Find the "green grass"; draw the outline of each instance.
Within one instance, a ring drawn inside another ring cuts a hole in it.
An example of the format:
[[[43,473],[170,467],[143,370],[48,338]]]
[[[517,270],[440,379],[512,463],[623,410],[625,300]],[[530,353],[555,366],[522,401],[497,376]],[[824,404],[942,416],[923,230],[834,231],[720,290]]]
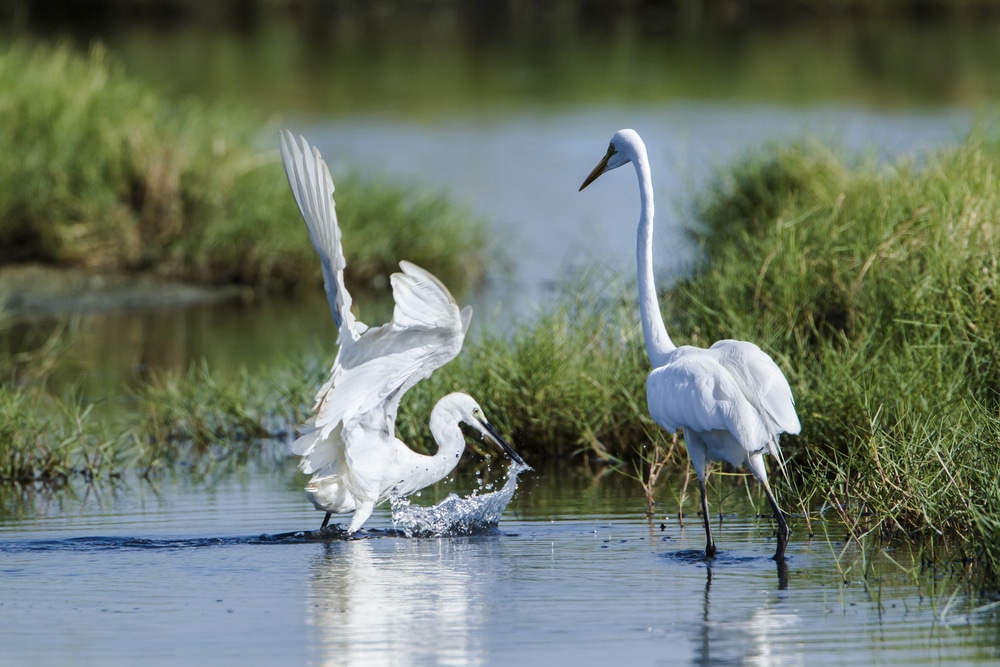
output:
[[[534,465],[588,461],[618,465],[652,442],[669,449],[671,439],[649,418],[643,397],[646,359],[641,344],[641,330],[632,316],[632,302],[623,294],[623,284],[586,286],[535,321],[509,333],[488,332],[467,342],[461,356],[412,389],[404,399],[396,422],[401,439],[420,451],[434,452],[435,446],[426,425],[434,403],[450,391],[464,391],[474,396],[497,426]],[[287,437],[310,416],[315,391],[327,379],[331,359],[313,353],[297,364],[252,375],[242,374],[223,383],[204,365],[181,374],[158,375],[133,394],[142,421],[136,430],[157,442],[184,442],[207,448],[220,441],[242,442],[269,435]]]
[[[286,288],[302,284],[321,284],[318,263],[290,193],[277,152],[277,131],[242,109],[166,99],[124,74],[122,67],[99,46],[83,57],[69,47],[15,45],[0,51],[0,262],[37,261],[114,272],[148,271],[166,278],[209,283],[233,283]],[[351,284],[369,284],[395,270],[401,257],[431,269],[459,293],[481,280],[488,251],[485,224],[453,206],[442,195],[372,183],[350,177],[339,179],[338,204]]]
[[[306,419],[314,391],[327,372],[327,359],[320,364],[308,362],[253,376],[244,372],[222,381],[202,364],[182,373],[155,374],[139,386],[101,404],[84,401],[74,386],[54,393],[48,379],[76,334],[62,329],[36,350],[16,355],[0,352],[0,484],[61,488],[71,479],[81,476],[88,481],[105,481],[132,472],[148,476],[179,468],[194,473],[209,471],[221,463],[239,463],[279,449],[284,458],[282,442],[294,436],[294,428]]]
[[[774,356],[790,380],[803,426],[802,436],[783,438],[790,476],[776,479],[785,506],[828,507],[826,515],[844,522],[854,540],[909,539],[996,574],[1000,568],[1000,333],[1000,178],[1000,142],[985,132],[934,155],[888,163],[846,159],[810,140],[769,148],[722,171],[699,205],[700,236],[709,260],[696,274],[672,287],[662,305],[675,342],[706,345],[725,336],[753,340]],[[452,389],[471,393],[530,463],[599,461],[623,467],[661,459],[649,450],[659,446],[668,461],[683,465],[686,457],[648,417],[643,389],[648,366],[643,349],[633,285],[583,281],[548,312],[510,333],[487,332],[468,343],[458,359],[415,387],[402,403],[398,424],[401,437],[419,449],[432,449],[426,423],[433,402]],[[101,474],[128,464],[150,471],[199,457],[211,460],[250,456],[259,438],[288,438],[309,413],[313,393],[325,376],[330,359],[315,358],[295,367],[219,382],[208,368],[155,379],[133,395],[137,420],[112,431],[92,423],[87,406],[45,395],[37,381],[6,385],[0,404],[4,415],[4,479],[39,478],[46,467],[59,471],[96,469]]]
[[[397,425],[403,439],[425,449],[433,447],[425,424],[434,402],[449,391],[463,391],[476,397],[486,412],[532,464],[598,462],[616,465],[634,457],[639,450],[654,443],[668,448],[670,439],[649,417],[645,401],[645,379],[648,369],[635,305],[624,284],[580,280],[577,289],[569,291],[556,305],[529,324],[520,325],[513,333],[486,332],[479,338],[467,341],[461,356],[412,389],[402,404]]]
[[[402,403],[397,425],[402,438],[416,449],[431,452],[435,447],[426,424],[433,404],[450,391],[465,391],[477,398],[490,418],[533,465],[595,463],[620,465],[654,444],[672,454],[675,462],[685,456],[647,415],[643,393],[647,363],[632,302],[624,284],[581,283],[581,288],[531,324],[524,324],[511,334],[491,332],[468,342],[459,358],[410,391]],[[264,438],[288,439],[311,414],[314,393],[328,376],[331,359],[316,352],[289,366],[233,375],[225,380],[202,363],[183,373],[156,373],[130,392],[120,408],[99,411],[102,419],[90,419],[90,432],[123,433],[118,445],[129,450],[128,462],[144,471],[156,471],[184,462],[244,456]],[[54,397],[46,391],[47,372],[58,365],[57,348],[48,362],[39,355],[18,362],[23,382],[10,384],[9,412],[48,420],[38,440],[44,450],[52,445],[48,433],[73,426],[75,412],[52,408],[64,402],[74,405],[72,396]],[[36,471],[7,479],[46,479],[43,465]],[[70,474],[74,466],[58,465],[51,470],[55,478]],[[0,443],[0,456],[20,457]],[[26,424],[21,430],[26,441],[33,429]]]
[[[0,484],[32,485],[36,482],[59,488],[69,477],[80,475],[89,480],[116,475],[135,464],[135,449],[128,444],[129,437],[93,418],[94,405],[82,402],[71,389],[63,396],[54,396],[47,388],[47,380],[72,335],[60,330],[36,350],[16,355],[0,352]],[[4,322],[0,311],[0,328]]]
[[[1000,515],[1000,411],[1000,232],[1000,143],[988,136],[974,135],[962,144],[919,161],[905,160],[887,164],[847,161],[809,140],[753,157],[723,173],[701,207],[709,269],[673,290],[668,309],[678,328],[699,345],[724,336],[756,340],[775,355],[791,381],[803,427],[802,436],[786,443],[792,459],[791,470],[815,505],[820,500],[846,509],[843,516],[861,534],[958,537],[957,548],[967,557],[1000,563],[998,542],[982,539]]]

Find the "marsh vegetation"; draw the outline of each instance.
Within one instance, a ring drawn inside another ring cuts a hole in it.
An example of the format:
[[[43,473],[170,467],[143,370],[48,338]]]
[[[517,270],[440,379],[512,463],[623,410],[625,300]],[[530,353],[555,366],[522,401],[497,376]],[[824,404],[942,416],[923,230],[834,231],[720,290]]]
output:
[[[310,242],[304,235],[275,150],[277,130],[243,109],[188,100],[170,100],[125,73],[121,64],[98,45],[84,56],[68,46],[33,46],[21,41],[0,51],[0,156],[0,262],[43,262],[115,273],[148,272],[161,278],[211,284],[239,283],[273,290],[322,284]],[[338,202],[352,282],[368,284],[392,271],[401,255],[429,267],[461,291],[481,281],[488,246],[484,224],[438,194],[360,180],[349,174],[339,178]]]
[[[728,335],[761,341],[781,358],[796,392],[803,434],[789,443],[792,473],[810,505],[836,507],[855,536],[957,536],[961,558],[998,562],[997,542],[987,537],[1000,510],[998,427],[1000,316],[998,285],[1000,186],[996,178],[1000,147],[994,135],[975,133],[962,144],[921,161],[903,160],[887,164],[835,155],[829,148],[806,141],[751,157],[721,177],[704,199],[701,218],[706,226],[707,270],[674,292],[668,308],[695,342]]]
[[[1000,446],[996,220],[1000,220],[997,138],[985,128],[953,148],[922,158],[884,162],[842,154],[811,140],[768,148],[723,169],[701,195],[697,218],[706,263],[663,296],[662,308],[676,342],[704,345],[725,337],[755,340],[776,359],[793,384],[803,435],[783,440],[790,476],[775,480],[789,510],[834,512],[856,540],[906,539],[947,549],[947,557],[986,565],[995,574],[1000,563]],[[0,240],[4,261],[34,260],[211,283],[239,282],[268,289],[320,284],[318,267],[273,152],[259,146],[265,123],[236,109],[165,100],[127,76],[99,47],[82,57],[67,47],[15,47],[0,53],[0,115]],[[686,466],[685,450],[648,418],[643,391],[647,367],[632,284],[583,275],[549,310],[509,331],[489,331],[468,342],[461,357],[412,390],[399,413],[400,435],[420,449],[429,447],[425,419],[435,398],[455,389],[471,392],[530,462],[614,468],[649,480],[650,465]],[[223,377],[203,364],[181,373],[154,373],[136,388],[122,390],[121,409],[100,410],[73,388],[54,390],[48,379],[74,334],[65,330],[31,353],[0,353],[0,479],[9,485],[56,485],[76,475],[99,482],[130,471],[152,474],[175,467],[254,457],[264,441],[283,441],[305,418],[330,362],[318,352],[290,365]],[[482,274],[485,227],[441,197],[348,178],[337,192],[352,283],[376,282],[403,256],[430,268],[450,285],[474,285]],[[742,478],[726,478],[718,484],[742,488]]]
[[[795,510],[835,512],[855,539],[934,539],[951,557],[996,568],[999,556],[995,540],[1000,510],[1000,437],[997,272],[1000,187],[996,178],[1000,144],[982,132],[956,146],[918,161],[879,162],[841,155],[811,140],[769,148],[721,171],[699,202],[700,236],[708,259],[701,269],[666,293],[661,305],[676,340],[701,346],[727,336],[758,341],[784,368],[795,393],[804,433],[784,440],[789,478],[778,478],[779,494]],[[647,367],[631,284],[584,278],[549,311],[509,332],[487,332],[468,343],[461,357],[412,390],[399,413],[401,437],[421,449],[430,446],[424,423],[431,404],[441,395],[456,388],[480,396],[486,410],[532,463],[595,464],[648,474],[648,463],[686,465],[685,451],[649,419],[643,396]],[[206,366],[181,374],[158,374],[129,396],[132,406],[115,422],[95,418],[90,408],[72,397],[47,394],[44,379],[62,343],[57,339],[33,355],[5,359],[3,477],[9,481],[51,480],[77,473],[100,478],[133,467],[151,471],[183,461],[251,455],[261,438],[287,438],[308,413],[312,394],[328,370],[322,357],[308,357],[297,366],[221,380]]]

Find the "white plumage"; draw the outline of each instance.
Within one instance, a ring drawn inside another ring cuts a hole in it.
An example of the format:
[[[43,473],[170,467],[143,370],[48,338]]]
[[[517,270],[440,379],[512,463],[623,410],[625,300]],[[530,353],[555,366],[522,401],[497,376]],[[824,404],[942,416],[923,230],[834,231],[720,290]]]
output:
[[[768,483],[763,454],[770,454],[782,465],[779,438],[780,433],[798,434],[800,427],[791,390],[784,375],[771,358],[752,342],[723,339],[707,349],[690,346],[675,347],[667,333],[660,311],[653,278],[652,251],[654,204],[650,170],[645,145],[635,131],[626,129],[615,133],[606,154],[581,185],[581,190],[608,171],[629,163],[634,164],[640,187],[640,218],[637,237],[637,258],[640,311],[647,352],[653,368],[647,379],[647,402],[651,417],[670,433],[683,428],[685,445],[698,478],[707,540],[706,553],[710,557],[717,553],[711,532],[704,482],[708,463],[723,460],[736,467],[746,465],[762,483],[779,525],[776,559],[783,558],[788,536],[787,524]]]
[[[335,208],[333,180],[318,150],[284,131],[280,142],[282,159],[292,191],[322,265],[324,284],[333,317],[339,329],[339,349],[328,380],[316,394],[315,415],[307,422],[302,435],[292,445],[292,453],[301,456],[300,470],[313,475],[305,490],[314,507],[326,511],[323,528],[332,514],[354,512],[347,532],[358,530],[376,506],[394,492],[404,496],[443,478],[457,465],[466,444],[458,423],[465,422],[496,443],[519,463],[524,463],[489,423],[473,398],[456,392],[441,399],[431,411],[430,430],[440,448],[433,457],[415,453],[395,436],[395,421],[400,401],[406,391],[459,354],[471,319],[471,308],[460,309],[447,288],[434,275],[407,261],[400,261],[401,272],[390,277],[395,305],[391,322],[371,329],[354,317],[343,277],[345,262]]]

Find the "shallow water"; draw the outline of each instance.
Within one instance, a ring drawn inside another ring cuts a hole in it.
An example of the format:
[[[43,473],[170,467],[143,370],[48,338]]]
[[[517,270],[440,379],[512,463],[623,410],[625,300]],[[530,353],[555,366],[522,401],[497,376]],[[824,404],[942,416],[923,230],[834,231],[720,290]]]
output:
[[[774,545],[768,523],[755,520],[738,492],[723,497],[723,521],[716,531],[721,554],[710,564],[702,557],[703,533],[695,516],[683,527],[663,515],[652,525],[644,520],[641,493],[619,475],[592,478],[554,471],[526,473],[497,530],[484,535],[441,538],[406,538],[395,531],[387,508],[378,508],[363,539],[311,541],[290,533],[314,529],[322,517],[307,504],[295,475],[280,467],[203,482],[160,480],[156,491],[146,482],[129,482],[110,492],[32,498],[21,519],[8,499],[0,526],[0,624],[4,638],[4,664],[302,664],[525,664],[989,664],[999,659],[996,615],[970,614],[963,600],[950,597],[962,584],[954,574],[910,576],[878,559],[866,583],[859,575],[859,554],[822,538],[808,539],[802,521],[793,521],[786,571],[771,560]],[[476,483],[462,479],[428,490],[419,500],[430,505],[452,491],[466,495]]]
[[[724,514],[716,535],[721,554],[709,564],[702,556],[704,537],[696,517],[682,527],[671,516],[645,522],[643,495],[621,477],[594,478],[552,470],[526,474],[495,532],[463,537],[409,538],[399,535],[386,507],[375,511],[364,540],[307,540],[322,518],[306,501],[292,461],[274,467],[259,461],[244,471],[118,482],[117,487],[15,497],[0,487],[0,632],[3,664],[497,664],[995,664],[1000,658],[997,613],[969,613],[959,567],[909,574],[882,556],[868,562],[832,522],[810,540],[801,519],[793,521],[786,569],[773,562],[771,530],[735,492],[712,501]],[[789,44],[767,33],[749,42],[721,34],[713,44],[696,35],[677,48],[657,34],[642,44],[625,32],[606,49],[584,38],[570,51],[522,49],[436,53],[433,38],[422,51],[375,44],[362,37],[354,59],[282,32],[278,44],[244,44],[230,34],[162,41],[143,32],[117,42],[131,71],[158,77],[189,93],[223,88],[236,97],[250,91],[285,115],[281,121],[320,146],[336,176],[354,170],[440,189],[486,220],[512,268],[513,280],[496,274],[485,294],[475,296],[474,330],[532,312],[574,268],[595,266],[631,278],[637,205],[634,177],[623,169],[576,193],[614,131],[628,125],[641,131],[650,148],[657,200],[657,266],[663,287],[698,259],[683,233],[691,199],[716,167],[769,141],[816,133],[849,151],[867,149],[881,156],[931,149],[961,139],[972,121],[972,101],[995,90],[993,68],[963,34],[945,44],[915,34],[922,58],[892,57],[893,41],[879,38],[838,50],[824,25]],[[324,297],[318,293],[296,303],[281,299],[211,307],[117,310],[86,314],[60,374],[65,383],[80,383],[90,400],[120,397],[121,383],[153,369],[183,369],[204,358],[217,374],[262,364],[286,364],[323,344],[332,360],[333,331]],[[470,476],[425,492],[417,501],[427,505],[477,487]],[[995,55],[995,34],[985,25],[971,41]],[[843,72],[872,69],[859,85]],[[894,560],[910,567],[910,554],[890,552]]]

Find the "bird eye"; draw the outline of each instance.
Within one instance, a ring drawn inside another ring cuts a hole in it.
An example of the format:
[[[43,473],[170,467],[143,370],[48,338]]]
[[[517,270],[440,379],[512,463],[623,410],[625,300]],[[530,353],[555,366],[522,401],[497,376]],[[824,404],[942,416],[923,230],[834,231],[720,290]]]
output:
[[[615,147],[613,143],[609,143],[608,153],[613,155],[616,151]]]

